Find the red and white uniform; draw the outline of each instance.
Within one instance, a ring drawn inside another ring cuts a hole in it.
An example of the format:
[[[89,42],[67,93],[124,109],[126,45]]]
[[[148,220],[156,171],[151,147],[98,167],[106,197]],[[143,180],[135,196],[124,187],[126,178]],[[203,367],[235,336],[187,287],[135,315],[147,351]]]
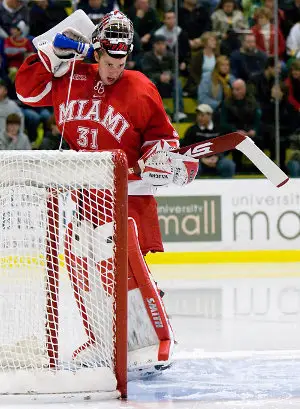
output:
[[[71,89],[68,105],[66,107],[71,71],[61,77],[54,77],[52,73],[48,72],[39,59],[37,54],[27,58],[17,73],[16,82],[17,97],[26,104],[33,106],[53,106],[57,124],[62,133],[64,126],[64,137],[71,149],[93,151],[112,149],[121,149],[126,153],[129,167],[133,167],[145,151],[150,148],[159,140],[165,140],[174,146],[178,146],[178,135],[169,120],[165,112],[160,95],[152,82],[140,72],[124,70],[122,77],[112,85],[106,86],[100,80],[97,64],[87,64],[77,60],[75,64]],[[153,191],[152,187],[143,183],[138,177],[132,176],[129,185],[129,214],[137,223],[139,241],[143,255],[150,251],[163,251],[156,207],[156,201],[152,195]]]

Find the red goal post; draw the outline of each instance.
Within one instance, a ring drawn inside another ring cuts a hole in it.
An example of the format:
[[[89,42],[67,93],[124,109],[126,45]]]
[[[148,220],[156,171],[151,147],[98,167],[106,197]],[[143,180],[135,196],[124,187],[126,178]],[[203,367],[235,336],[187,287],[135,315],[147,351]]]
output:
[[[125,396],[127,392],[127,196],[127,182],[128,168],[125,154],[119,150],[101,152],[49,151],[0,151],[0,317],[0,401],[11,396],[32,399],[59,396],[65,400],[72,397],[84,399],[94,397],[98,399]],[[72,243],[71,249],[84,261],[78,270],[72,254],[66,252],[66,243]],[[74,357],[74,352],[86,345],[93,345],[88,355]],[[67,255],[72,266],[68,268]],[[77,238],[77,231],[82,235]]]

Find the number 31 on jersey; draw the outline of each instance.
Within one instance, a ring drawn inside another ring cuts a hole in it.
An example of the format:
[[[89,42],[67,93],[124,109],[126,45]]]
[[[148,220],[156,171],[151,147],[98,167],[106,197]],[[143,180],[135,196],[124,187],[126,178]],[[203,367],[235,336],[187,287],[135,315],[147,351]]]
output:
[[[86,127],[78,126],[77,129],[78,136],[77,141],[76,141],[79,147],[82,148],[94,150],[98,150],[97,137],[98,139],[98,129],[93,129]]]

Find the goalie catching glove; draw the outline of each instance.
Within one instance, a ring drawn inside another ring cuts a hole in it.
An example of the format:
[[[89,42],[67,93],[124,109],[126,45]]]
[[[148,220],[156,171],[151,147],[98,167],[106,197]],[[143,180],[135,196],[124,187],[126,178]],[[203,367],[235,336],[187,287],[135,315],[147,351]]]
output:
[[[93,55],[94,49],[89,40],[77,30],[72,28],[66,28],[63,32],[56,34],[52,44],[45,40],[38,44],[37,48],[39,56],[47,71],[52,72],[55,77],[60,77],[67,73],[70,67],[70,60],[74,58],[75,55],[81,58],[89,58]]]
[[[198,159],[197,159],[172,152],[172,146],[168,144],[169,143],[163,140],[157,143],[148,151],[144,154],[138,162],[141,170],[141,179],[154,186],[160,186],[167,185],[171,183],[182,186],[191,182],[195,179],[198,171],[199,163]]]

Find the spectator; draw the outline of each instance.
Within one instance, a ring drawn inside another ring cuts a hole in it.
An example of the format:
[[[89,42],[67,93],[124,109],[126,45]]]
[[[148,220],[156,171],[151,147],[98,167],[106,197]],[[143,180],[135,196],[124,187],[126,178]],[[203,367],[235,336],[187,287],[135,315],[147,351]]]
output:
[[[143,49],[149,51],[151,48],[151,44],[150,42],[152,34],[156,31],[160,24],[157,14],[155,10],[149,6],[149,0],[135,0],[134,6],[131,7],[128,12],[128,17],[132,20],[133,24],[135,30],[139,36],[142,44]]]
[[[268,57],[263,73],[255,75],[251,77],[251,81],[249,87],[251,91],[255,96],[262,110],[264,110],[265,106],[268,106],[269,102],[272,98],[272,88],[275,82],[275,78],[276,70],[278,75],[280,75],[281,67],[280,62],[276,69],[275,64],[275,57]]]
[[[283,9],[277,8],[278,14],[278,21],[280,30],[284,36],[285,38],[289,31],[286,30],[288,30],[286,22],[285,13]],[[270,11],[271,17],[271,22],[274,23],[274,0],[264,0],[264,2],[263,6]],[[254,19],[256,19],[256,13],[254,13]],[[277,1],[279,0],[275,0]]]
[[[247,28],[248,26],[243,14],[237,7],[235,0],[221,0],[216,10],[212,13],[211,17],[212,23],[212,27],[213,31],[217,32],[220,38],[225,39],[228,37],[228,32],[231,31],[238,32]]]
[[[193,53],[191,59],[189,67],[189,76],[184,90],[189,96],[197,98],[197,89],[200,83],[203,74],[212,72],[214,68],[216,63],[216,59],[219,54],[219,46],[216,33],[212,32],[205,32],[201,37],[201,42],[203,46],[200,50]]]
[[[229,99],[224,101],[221,110],[220,124],[222,133],[230,133],[238,130],[242,130],[246,131],[248,136],[254,140],[256,144],[261,146],[261,141],[259,137],[259,130],[261,113],[260,112],[259,106],[254,97],[250,92],[247,92],[246,84],[242,79],[238,79],[233,82],[232,89],[232,95]],[[233,159],[236,164],[237,171],[242,171],[242,153],[237,150],[233,150],[232,153]]]
[[[167,46],[169,50],[175,52],[175,48],[178,37],[179,64],[180,74],[184,76],[187,72],[187,66],[189,62],[190,58],[190,48],[188,36],[186,32],[182,30],[179,26],[176,26],[176,16],[174,11],[171,10],[164,13],[164,23],[159,29],[155,31],[154,36],[161,35],[165,37],[167,42]]]
[[[287,163],[287,167],[289,175],[293,178],[297,178],[300,177],[300,131],[298,128],[290,137],[291,144],[290,147],[293,151],[293,153]]]
[[[48,0],[34,0],[30,10],[30,35],[34,37],[38,36],[54,27],[54,26],[67,17],[67,14],[64,7],[66,6],[64,1],[60,0],[58,1]]]
[[[21,120],[21,130],[23,133],[24,127],[24,122],[23,115],[21,110],[15,101],[11,100],[8,96],[8,84],[2,79],[0,79],[0,130],[4,130],[6,126],[6,120],[9,114],[17,114],[20,116]]]
[[[276,160],[276,154],[275,149],[276,145],[275,136],[275,102],[277,98],[279,101],[279,110],[280,156],[280,162],[281,168],[285,168],[286,151],[289,146],[289,137],[300,125],[299,121],[300,117],[296,109],[288,102],[288,88],[286,84],[280,82],[280,85],[273,85],[271,92],[271,98],[268,103],[264,105],[262,112],[260,134],[261,134],[263,143],[263,148],[270,150],[270,156],[272,160]]]
[[[274,10],[274,0],[242,0],[242,4],[245,17],[246,16],[251,27],[256,24],[256,18],[257,20],[256,13],[257,9],[263,7],[267,8],[270,12],[271,16],[271,21],[273,24]],[[278,16],[279,26],[283,34],[288,34],[288,30],[286,33],[287,26],[286,22],[285,13],[283,9],[278,8]]]
[[[173,52],[167,50],[166,38],[163,36],[156,36],[153,40],[153,47],[152,51],[146,52],[142,61],[142,72],[156,85],[161,96],[163,98],[175,97],[175,89],[176,83],[174,77],[174,70],[175,58]],[[179,120],[186,119],[186,114],[184,114],[182,92],[179,80],[178,82],[179,94]]]
[[[213,12],[214,12],[217,7],[219,3],[219,0],[200,0],[198,3],[203,6],[208,10],[210,16]]]
[[[287,163],[287,166],[288,172],[291,178],[299,178],[300,176],[300,150],[294,153],[293,153],[290,159]]]
[[[17,25],[21,30],[25,37],[29,31],[29,9],[24,0],[3,0],[0,4],[0,38],[7,38],[10,32],[10,28],[14,25]]]
[[[241,11],[239,11],[234,0],[221,0],[221,1],[217,9],[212,15],[213,29],[217,31],[219,36],[220,42],[220,53],[229,57],[231,53],[240,48],[241,44],[240,37],[240,32],[247,28],[247,23]]]
[[[266,54],[256,48],[256,42],[254,34],[250,33],[244,35],[241,49],[233,52],[230,59],[231,65],[231,72],[236,78],[240,78],[247,82],[253,75],[262,73],[264,69],[267,58]]]
[[[110,12],[118,8],[116,3],[115,0],[88,0],[87,4],[79,4],[78,8],[83,10],[85,12],[95,25],[97,25],[105,14]]]
[[[29,107],[22,103],[22,109],[25,119],[25,125],[29,139],[31,143],[35,142],[38,136],[38,128],[40,124],[43,124],[44,130],[48,120],[52,113],[52,108],[48,107]]]
[[[300,60],[294,60],[291,64],[288,77],[285,81],[288,88],[288,100],[294,107],[299,113],[300,111]]]
[[[242,7],[244,16],[247,20],[250,27],[254,25],[255,23],[253,19],[254,14],[256,9],[262,6],[262,0],[243,0],[241,1],[241,5]]]
[[[211,31],[211,22],[209,14],[206,8],[202,6],[197,6],[197,0],[183,0],[183,5],[178,10],[178,24],[188,35],[191,49],[193,50],[197,49],[201,46],[200,37],[203,33],[207,31]]]
[[[294,57],[299,59],[300,57],[300,19],[291,29],[289,33],[287,38],[286,45],[287,50],[286,51],[288,56]]]
[[[61,134],[57,126],[54,115],[53,115],[48,119],[47,124],[47,130],[46,130],[44,135],[43,140],[39,148],[41,150],[56,150],[60,148],[61,136]],[[66,141],[62,140],[62,149],[66,150],[70,148]]]
[[[187,146],[199,142],[204,142],[208,139],[216,137],[220,135],[220,133],[212,118],[213,114],[212,108],[206,104],[200,104],[196,110],[196,123],[188,128],[181,142],[181,146]],[[211,176],[219,176],[223,178],[232,178],[235,173],[235,165],[233,161],[225,157],[225,155],[213,155],[209,157],[200,159],[198,175]]]
[[[291,29],[294,25],[300,21],[300,0],[293,0],[291,3],[287,4],[284,10],[285,14],[286,24],[286,32],[289,33]]]
[[[241,34],[238,33],[232,30],[229,30],[226,37],[227,38],[221,39],[220,44],[220,54],[227,56],[229,59],[233,52],[241,48]]]
[[[230,73],[230,64],[229,59],[225,56],[219,56],[216,61],[215,69],[211,72],[212,73],[208,72],[202,75],[202,78],[198,88],[198,100],[199,104],[207,104],[212,107],[214,111],[217,111],[221,104],[223,100],[227,99],[231,97],[231,88],[234,78]]]
[[[8,74],[4,58],[3,57],[0,52],[0,80],[4,80],[3,81],[6,85],[7,86],[8,94],[7,94],[10,99],[16,100],[18,99],[16,93],[15,87],[8,76]]]
[[[4,40],[4,53],[6,56],[7,67],[10,80],[14,82],[17,70],[19,69],[23,62],[25,58],[33,52],[33,47],[31,41],[25,37],[23,37],[21,29],[17,25],[13,25],[10,29],[10,36]]]
[[[0,150],[27,150],[31,149],[31,146],[27,136],[21,129],[21,118],[17,113],[12,113],[7,116],[6,121],[6,125],[4,130],[0,131]]]
[[[274,44],[275,30],[274,24],[271,24],[271,19],[272,17],[269,9],[263,7],[256,10],[256,14],[257,24],[252,27],[251,29],[255,36],[256,40],[256,45],[258,49],[264,52],[269,56],[274,56]],[[276,29],[278,33],[278,53],[280,58],[283,58],[285,51],[285,40],[282,33],[280,29]]]
[[[142,70],[141,69],[141,60],[143,56],[143,52],[141,42],[139,37],[137,33],[134,31],[133,40],[133,48],[132,52],[128,55],[128,57],[126,61],[126,69]]]

